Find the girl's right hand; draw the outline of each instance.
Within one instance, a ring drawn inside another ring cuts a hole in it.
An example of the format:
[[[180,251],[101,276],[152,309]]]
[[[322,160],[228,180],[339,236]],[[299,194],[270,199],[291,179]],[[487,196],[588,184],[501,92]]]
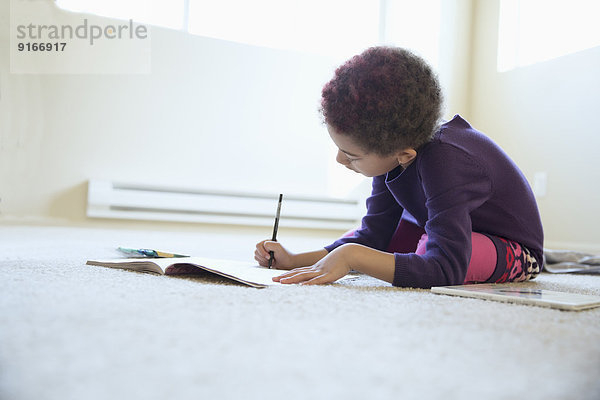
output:
[[[270,240],[263,240],[256,245],[255,255],[254,258],[262,267],[268,267],[269,260],[270,256],[269,251],[273,251],[274,257],[271,267],[278,269],[290,270],[296,267],[293,263],[293,258],[294,254],[290,252],[286,249],[278,242]]]

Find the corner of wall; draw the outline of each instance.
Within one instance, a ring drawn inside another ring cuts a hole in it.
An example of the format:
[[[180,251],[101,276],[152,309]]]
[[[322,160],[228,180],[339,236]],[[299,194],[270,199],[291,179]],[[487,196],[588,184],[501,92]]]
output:
[[[465,86],[465,99],[464,103],[465,109],[464,113],[467,118],[471,119],[473,96],[472,90],[473,91],[475,71],[475,44],[476,33],[478,29],[476,16],[478,7],[478,2],[474,0],[466,0],[466,9],[468,13],[468,38],[466,51],[467,63]]]

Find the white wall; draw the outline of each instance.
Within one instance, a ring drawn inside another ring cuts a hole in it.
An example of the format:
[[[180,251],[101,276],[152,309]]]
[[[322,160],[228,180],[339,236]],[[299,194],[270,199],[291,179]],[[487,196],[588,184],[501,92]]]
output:
[[[84,182],[90,177],[195,187],[276,193],[326,193],[329,176],[327,172],[330,140],[317,112],[321,86],[330,78],[335,64],[324,57],[262,48],[195,36],[168,29],[152,28],[152,75],[22,75],[9,73],[8,41],[8,0],[1,0],[0,59],[0,212],[5,216],[34,216],[83,220],[86,190]],[[75,14],[73,24],[81,22]]]
[[[56,219],[85,223],[86,181],[93,178],[233,190],[237,189],[273,193],[343,195],[341,176],[350,172],[335,163],[331,143],[317,112],[321,87],[331,76],[339,61],[322,56],[257,47],[190,35],[183,32],[152,27],[152,75],[29,75],[11,74],[9,68],[9,0],[0,1],[0,220],[25,218]],[[444,1],[443,40],[440,61],[440,76],[447,91],[449,115],[467,108],[468,54],[471,0]],[[74,26],[83,19],[74,15]]]
[[[499,10],[499,1],[475,1],[474,24],[473,71],[469,118],[474,125],[495,139],[517,163],[531,182],[536,172],[547,172],[547,196],[538,199],[546,236],[545,246],[551,248],[569,248],[600,252],[600,213],[598,207],[600,203],[600,168],[597,164],[600,133],[598,126],[598,113],[600,109],[600,46],[545,62],[501,73],[496,72],[497,31]]]

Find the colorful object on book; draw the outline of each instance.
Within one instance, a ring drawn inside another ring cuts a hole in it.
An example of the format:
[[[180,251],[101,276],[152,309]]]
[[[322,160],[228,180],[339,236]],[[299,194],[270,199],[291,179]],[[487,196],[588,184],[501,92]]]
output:
[[[136,249],[122,247],[118,247],[118,250],[126,254],[136,256],[140,256],[152,258],[175,258],[188,257],[190,256],[161,251],[152,249],[148,249],[144,248]]]

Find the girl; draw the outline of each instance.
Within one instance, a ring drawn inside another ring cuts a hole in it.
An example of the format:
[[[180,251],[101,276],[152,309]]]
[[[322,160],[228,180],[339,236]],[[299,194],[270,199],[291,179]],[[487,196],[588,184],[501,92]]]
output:
[[[322,284],[332,282],[355,270],[389,282],[396,286],[425,288],[466,283],[522,281],[534,278],[540,271],[543,252],[543,231],[537,206],[531,189],[521,171],[500,147],[457,115],[451,120],[440,124],[442,97],[440,86],[432,70],[422,59],[403,49],[388,47],[374,47],[351,59],[337,69],[333,78],[322,90],[321,110],[331,138],[338,148],[336,160],[350,170],[373,178],[371,195],[367,200],[367,212],[359,229],[322,249],[310,252],[294,254],[277,242],[265,240],[257,244],[254,258],[263,266],[268,265],[269,251],[274,253],[273,267],[292,270],[273,279],[282,283]]]

